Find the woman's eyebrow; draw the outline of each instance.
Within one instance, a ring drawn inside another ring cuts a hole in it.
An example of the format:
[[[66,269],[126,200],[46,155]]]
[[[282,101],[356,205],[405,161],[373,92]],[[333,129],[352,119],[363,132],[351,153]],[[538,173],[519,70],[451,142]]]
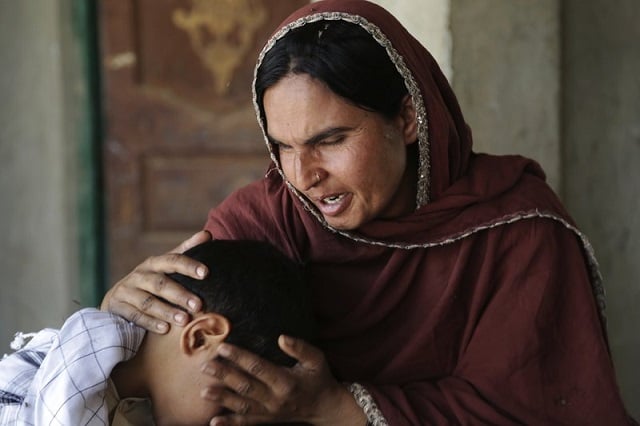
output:
[[[336,135],[341,133],[348,132],[354,129],[351,127],[344,126],[340,127],[335,127],[324,130],[318,133],[307,139],[304,143],[306,145],[313,145],[325,139]],[[282,144],[282,142],[274,138],[267,133],[267,138],[269,142],[273,144],[278,145]]]

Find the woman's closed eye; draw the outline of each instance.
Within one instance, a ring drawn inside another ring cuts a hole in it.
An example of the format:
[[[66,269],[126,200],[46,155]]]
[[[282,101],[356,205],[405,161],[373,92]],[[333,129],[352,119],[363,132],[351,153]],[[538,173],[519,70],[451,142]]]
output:
[[[345,134],[340,136],[329,138],[310,141],[305,144],[311,148],[317,148],[337,146],[344,142],[346,138]],[[273,140],[272,143],[279,152],[289,152],[294,149],[292,146],[282,142]]]
[[[346,135],[340,135],[340,136],[329,138],[323,139],[318,141],[313,144],[315,145],[326,146],[337,145],[341,143],[346,139]]]
[[[292,147],[289,145],[285,144],[281,142],[272,142],[272,143],[276,148],[277,150],[282,151],[287,151],[292,150]]]

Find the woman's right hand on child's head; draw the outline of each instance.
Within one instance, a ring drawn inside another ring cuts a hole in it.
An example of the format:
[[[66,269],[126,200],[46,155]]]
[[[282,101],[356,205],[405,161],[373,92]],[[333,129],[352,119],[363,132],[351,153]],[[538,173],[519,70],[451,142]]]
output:
[[[181,254],[188,249],[211,239],[211,235],[206,231],[200,231],[181,243],[178,247],[163,255],[149,257],[131,272],[113,286],[105,295],[101,304],[101,309],[117,314],[150,331],[162,334],[168,332],[170,324],[183,325],[187,323],[189,319],[185,312],[161,301],[158,297],[185,308],[188,312],[197,313],[201,308],[201,300],[170,279],[165,275],[175,272],[195,278],[204,278],[208,272],[206,266],[192,259]]]

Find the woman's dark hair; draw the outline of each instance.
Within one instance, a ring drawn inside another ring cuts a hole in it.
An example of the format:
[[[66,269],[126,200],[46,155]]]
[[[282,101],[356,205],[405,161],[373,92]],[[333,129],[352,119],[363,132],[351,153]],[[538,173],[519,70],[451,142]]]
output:
[[[312,343],[315,338],[315,324],[308,291],[308,287],[304,279],[302,267],[282,254],[273,246],[264,242],[241,240],[213,240],[194,247],[183,254],[205,264],[209,269],[209,275],[203,281],[179,274],[168,276],[202,299],[204,312],[215,312],[226,317],[231,322],[231,330],[226,341],[249,350],[275,363],[290,366],[296,361],[282,352],[277,343],[277,338],[281,334],[297,337]]]
[[[288,74],[307,74],[316,79],[325,83],[333,92],[355,105],[367,110],[376,112],[387,118],[394,118],[400,111],[403,98],[408,93],[403,80],[384,48],[365,30],[356,24],[342,21],[318,21],[290,31],[267,52],[257,72],[255,87],[261,118],[266,123],[263,101],[265,91]]]

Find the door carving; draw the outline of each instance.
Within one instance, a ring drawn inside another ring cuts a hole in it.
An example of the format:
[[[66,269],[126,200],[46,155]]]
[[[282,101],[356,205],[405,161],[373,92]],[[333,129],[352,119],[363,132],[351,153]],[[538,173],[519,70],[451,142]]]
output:
[[[104,121],[103,170],[105,190],[105,218],[109,282],[117,280],[148,256],[163,253],[202,227],[209,209],[219,203],[232,191],[262,176],[268,164],[268,158],[254,114],[250,88],[255,60],[260,49],[277,24],[306,0],[101,0],[98,7],[100,30],[103,117]]]

